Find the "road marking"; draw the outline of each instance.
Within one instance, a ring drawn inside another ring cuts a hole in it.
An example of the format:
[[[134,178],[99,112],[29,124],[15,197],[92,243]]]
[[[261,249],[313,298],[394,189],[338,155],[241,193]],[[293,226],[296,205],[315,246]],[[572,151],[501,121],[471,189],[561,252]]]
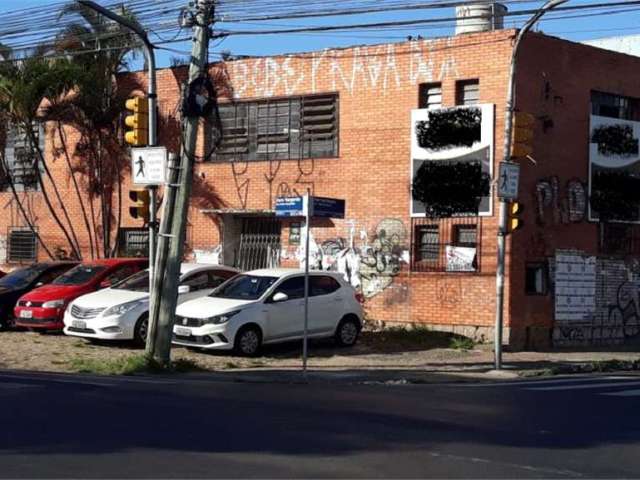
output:
[[[638,377],[620,376],[608,376],[604,377],[591,377],[569,378],[542,380],[515,381],[503,382],[463,384],[459,386],[472,387],[489,387],[512,386],[537,385],[550,385],[559,384],[576,383],[593,382],[617,380],[634,380]]]
[[[640,385],[640,381],[631,382],[627,381],[628,382],[605,383],[601,383],[582,385],[567,385],[544,387],[525,388],[525,390],[536,391],[555,391],[568,390],[589,389],[593,389],[615,387],[622,387],[635,386]]]
[[[599,395],[616,396],[627,397],[640,396],[640,389],[635,389],[637,390],[627,390],[615,392],[602,393]]]

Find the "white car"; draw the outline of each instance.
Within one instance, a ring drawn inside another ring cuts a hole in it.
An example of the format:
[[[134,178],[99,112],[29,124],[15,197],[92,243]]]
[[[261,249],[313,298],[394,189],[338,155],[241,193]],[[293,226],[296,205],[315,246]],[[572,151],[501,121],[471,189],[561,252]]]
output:
[[[140,345],[145,342],[148,329],[149,293],[149,278],[148,269],[137,273],[108,288],[79,297],[68,306],[64,316],[64,333],[68,335],[105,340],[133,340]],[[239,273],[237,269],[220,265],[192,264],[182,263],[178,299],[179,303],[210,294],[217,286]]]
[[[183,303],[177,308],[173,340],[174,344],[205,349],[234,350],[243,355],[249,356],[257,354],[262,344],[276,343],[303,338],[304,327],[304,272],[292,269],[268,269],[253,271],[241,274],[226,282],[209,295]],[[360,296],[340,274],[329,272],[316,271],[310,272],[309,287],[309,310],[308,333],[309,338],[335,337],[339,345],[350,346],[355,344],[362,326],[363,312]]]

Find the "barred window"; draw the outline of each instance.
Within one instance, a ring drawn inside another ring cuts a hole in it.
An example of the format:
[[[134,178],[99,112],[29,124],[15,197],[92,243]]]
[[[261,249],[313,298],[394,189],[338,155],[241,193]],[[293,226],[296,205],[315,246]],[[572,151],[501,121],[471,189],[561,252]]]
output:
[[[7,260],[11,263],[33,262],[37,260],[37,239],[35,234],[30,228],[17,227],[9,228],[7,246]]]
[[[142,228],[121,228],[119,231],[119,242],[118,255],[122,257],[148,257],[149,241],[149,234],[148,229]]]
[[[416,227],[416,242],[417,246],[416,255],[416,261],[429,261],[434,262],[439,260],[440,250],[439,225],[420,225]]]
[[[258,101],[220,104],[218,108],[222,132],[221,142],[213,158],[218,161],[241,160],[261,160],[336,157],[338,153],[338,95],[331,94]],[[215,135],[215,130],[211,129],[211,136]]]
[[[456,105],[475,105],[479,104],[480,95],[479,94],[479,80],[475,79],[473,80],[465,80],[456,82]]]
[[[631,120],[640,120],[640,100],[629,97],[601,92],[593,91],[591,94],[591,100],[592,114],[612,118]]]
[[[477,230],[476,225],[454,225],[454,246],[475,248],[477,241]]]

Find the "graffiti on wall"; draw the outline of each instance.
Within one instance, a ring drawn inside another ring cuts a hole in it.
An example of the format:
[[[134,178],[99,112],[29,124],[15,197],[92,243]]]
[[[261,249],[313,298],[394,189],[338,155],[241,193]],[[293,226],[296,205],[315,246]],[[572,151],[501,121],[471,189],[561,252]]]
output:
[[[406,85],[414,85],[424,82],[440,81],[445,78],[459,76],[454,55],[448,54],[436,57],[436,51],[450,48],[451,39],[446,40],[419,40],[411,42],[408,49],[404,48],[400,52],[396,45],[364,46],[345,51],[327,49],[309,54],[307,62],[298,62],[295,57],[289,56],[253,59],[245,61],[237,61],[232,63],[232,74],[235,97],[246,96],[252,90],[255,97],[271,97],[283,91],[286,96],[309,90],[307,84],[311,86],[311,92],[344,90],[350,94],[361,91],[379,91],[384,93],[391,89],[396,89]],[[401,56],[408,56],[408,68],[401,68]]]
[[[310,235],[310,268],[331,271],[338,271],[357,289],[361,290],[365,298],[370,298],[382,292],[391,286],[401,270],[403,263],[408,263],[409,258],[408,247],[409,240],[407,228],[402,220],[394,218],[390,218],[380,221],[370,235],[365,228],[361,230],[357,240],[355,222],[351,221],[347,222],[349,230],[349,239],[339,237],[327,240],[319,244]],[[385,302],[395,303],[406,297],[407,292],[399,289],[396,293],[385,298]],[[300,246],[297,255],[303,268],[304,250]],[[300,243],[304,245],[304,237]]]
[[[640,339],[640,278],[637,262],[620,259],[585,257],[578,252],[557,252],[555,259],[555,281],[556,321],[553,333],[553,342],[555,346],[592,346],[621,344],[633,339]]]
[[[536,217],[538,224],[542,225],[549,224],[560,224],[579,223],[586,220],[588,201],[587,190],[585,184],[578,179],[572,179],[566,182],[563,190],[560,186],[560,182],[557,176],[541,179],[536,183],[535,190]]]

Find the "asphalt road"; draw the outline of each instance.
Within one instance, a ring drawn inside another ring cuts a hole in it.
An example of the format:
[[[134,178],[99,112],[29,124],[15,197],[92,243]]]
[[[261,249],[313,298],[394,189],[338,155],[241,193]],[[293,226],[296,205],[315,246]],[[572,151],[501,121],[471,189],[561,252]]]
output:
[[[146,377],[126,378],[84,377],[0,372],[0,477],[181,477],[368,477],[579,478],[583,477],[640,478],[640,377],[612,376],[485,384],[374,385],[329,384],[256,384],[194,379]]]

